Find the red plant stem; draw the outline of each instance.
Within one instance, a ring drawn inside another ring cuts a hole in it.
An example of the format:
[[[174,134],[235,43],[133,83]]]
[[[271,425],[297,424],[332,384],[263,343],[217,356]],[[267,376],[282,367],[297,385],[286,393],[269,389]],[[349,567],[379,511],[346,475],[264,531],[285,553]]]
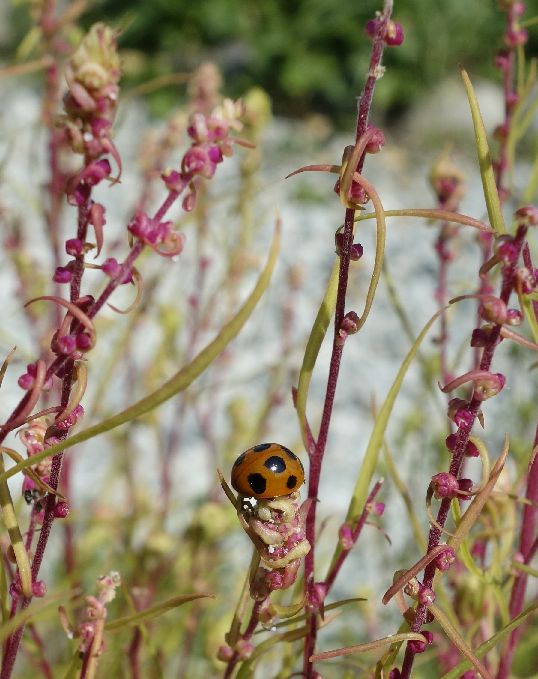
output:
[[[473,426],[482,403],[477,398],[472,398],[468,407],[471,417],[458,429],[456,442],[449,471],[453,476],[459,476],[464,457],[465,449]],[[484,348],[479,369],[489,371],[500,334],[501,325],[496,325],[491,333],[488,343]],[[505,267],[502,276],[502,284],[500,298],[507,305],[513,288],[513,278],[516,265],[517,257],[512,265]],[[411,646],[407,644],[401,675],[401,679],[410,679],[414,657],[414,653]],[[411,631],[416,632],[420,631],[426,620],[428,610],[425,605],[419,604],[416,609],[414,621],[411,627]],[[447,520],[451,499],[445,497],[441,502],[436,519],[438,525],[443,528]],[[518,229],[513,241],[518,257],[521,252],[528,227],[522,225]],[[442,532],[438,526],[432,526],[429,533],[428,552],[438,545],[442,536]],[[435,561],[427,566],[424,572],[423,586],[427,588],[432,588],[436,566]]]
[[[245,641],[249,641],[254,633],[259,621],[259,612],[264,601],[255,601],[252,610],[249,622],[245,631],[241,636],[241,640]],[[223,675],[223,679],[231,679],[233,671],[237,663],[240,659],[239,653],[236,650],[230,659]]]
[[[536,531],[538,510],[536,505],[538,501],[538,454],[536,447],[538,443],[535,439],[535,448],[529,470],[527,481],[526,498],[532,503],[524,506],[521,526],[519,551],[524,564],[528,564],[531,560],[536,549]],[[528,576],[526,573],[516,572],[510,598],[509,609],[510,618],[513,619],[519,615],[523,609]],[[523,627],[519,627],[511,633],[501,658],[497,675],[497,679],[507,679],[510,672],[513,656]]]
[[[351,248],[353,244],[353,233],[355,210],[348,208],[345,213],[343,236],[341,247],[339,275],[335,313],[333,344],[324,404],[320,428],[314,452],[310,457],[310,465],[308,491],[308,498],[313,499],[306,521],[306,537],[312,547],[305,558],[305,586],[308,596],[314,586],[315,556],[315,539],[316,511],[321,469],[328,436],[342,354],[343,346],[338,343],[339,331],[345,312],[345,307]],[[382,20],[379,23],[377,33],[373,43],[368,73],[359,103],[356,127],[356,143],[367,130],[369,114],[385,44],[384,39],[386,25],[391,17],[393,0],[385,0]],[[310,612],[307,618],[308,633],[305,639],[304,649],[303,672],[304,679],[313,679],[313,666],[310,657],[314,653],[317,635],[317,627],[316,612]],[[364,162],[364,153],[357,165],[356,172],[361,173]]]
[[[328,594],[342,566],[354,545],[355,545],[370,514],[373,508],[373,503],[383,484],[383,480],[376,482],[369,495],[359,519],[351,535],[351,540],[352,544],[349,548],[342,550],[340,554],[330,570],[325,582],[326,590]]]

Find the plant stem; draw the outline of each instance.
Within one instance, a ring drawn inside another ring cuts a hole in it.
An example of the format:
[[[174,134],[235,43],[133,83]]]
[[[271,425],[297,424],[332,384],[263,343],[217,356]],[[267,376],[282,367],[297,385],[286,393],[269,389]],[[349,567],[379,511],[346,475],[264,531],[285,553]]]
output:
[[[316,511],[321,469],[327,441],[341,361],[343,346],[338,342],[340,326],[344,317],[351,248],[353,244],[353,235],[355,209],[346,208],[341,249],[339,275],[335,315],[333,344],[321,424],[314,452],[310,457],[310,468],[308,490],[308,498],[313,500],[306,521],[306,536],[312,548],[305,558],[305,586],[308,595],[314,584],[315,558],[315,539]],[[393,0],[385,0],[382,21],[380,21],[378,31],[373,43],[368,73],[359,103],[356,127],[356,143],[367,130],[369,114],[385,44],[384,39],[385,27],[391,16]],[[316,611],[311,611],[307,618],[308,633],[305,639],[304,649],[303,674],[305,679],[311,679],[313,675],[313,665],[309,657],[314,653],[317,635],[317,626]],[[356,171],[360,174],[364,163],[364,153],[357,163]]]

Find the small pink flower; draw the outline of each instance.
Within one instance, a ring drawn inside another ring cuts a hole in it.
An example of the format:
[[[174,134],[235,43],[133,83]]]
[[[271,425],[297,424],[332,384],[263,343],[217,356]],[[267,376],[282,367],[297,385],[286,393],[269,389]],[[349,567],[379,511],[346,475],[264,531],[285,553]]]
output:
[[[459,487],[457,478],[453,475],[447,472],[442,472],[433,476],[431,482],[432,488],[433,486],[434,496],[438,499],[456,497]]]
[[[72,273],[69,268],[65,267],[57,267],[53,276],[53,281],[57,283],[62,284],[70,283],[72,279]]]

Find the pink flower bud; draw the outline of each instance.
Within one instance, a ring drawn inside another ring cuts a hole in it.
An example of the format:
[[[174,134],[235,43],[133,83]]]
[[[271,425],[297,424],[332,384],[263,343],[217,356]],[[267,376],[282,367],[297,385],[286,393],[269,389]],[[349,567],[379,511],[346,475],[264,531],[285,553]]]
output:
[[[458,481],[455,476],[447,472],[442,472],[433,476],[431,480],[431,484],[434,492],[434,496],[438,499],[455,497],[459,488]]]
[[[40,598],[44,597],[46,593],[46,586],[43,580],[36,580],[36,581],[32,583],[32,592],[33,596]]]
[[[372,136],[365,148],[365,151],[368,153],[374,154],[379,152],[385,143],[385,138],[384,134],[382,130],[376,127],[370,126],[369,131]]]
[[[517,309],[508,309],[506,316],[506,324],[513,326],[519,326],[522,322],[522,313]]]
[[[53,276],[53,281],[60,284],[70,283],[72,279],[72,273],[68,268],[64,267],[57,267]]]
[[[63,501],[56,502],[54,509],[54,517],[59,519],[63,519],[68,517],[70,512],[70,508],[67,502]]]
[[[66,240],[65,245],[65,249],[67,254],[74,257],[81,255],[84,251],[84,244],[81,240],[76,238]]]
[[[478,448],[472,441],[468,441],[466,445],[465,452],[465,456],[468,457],[479,457],[480,453]]]
[[[492,296],[488,296],[488,298],[482,301],[479,310],[480,315],[484,320],[501,325],[506,321],[506,312],[507,314],[506,304],[499,298]]]
[[[447,571],[455,561],[455,553],[453,548],[447,546],[446,550],[437,556],[434,562],[438,570],[443,571]]]
[[[538,208],[533,205],[527,205],[520,208],[515,212],[515,216],[519,223],[526,224],[530,226],[534,226],[538,225]]]
[[[229,662],[233,656],[234,652],[230,646],[226,645],[222,645],[218,648],[217,655],[217,659],[223,662]]]
[[[348,552],[352,548],[354,544],[352,527],[349,524],[345,523],[340,526],[339,533],[339,537],[341,548]]]
[[[399,23],[391,20],[387,23],[385,37],[385,41],[388,46],[398,46],[402,44],[404,39],[404,34],[402,25]]]
[[[435,602],[436,595],[432,589],[421,585],[418,596],[418,601],[422,604],[428,606]]]
[[[474,381],[474,389],[473,396],[479,400],[482,401],[486,400],[494,396],[502,390],[505,384],[506,379],[504,375],[500,373],[491,374],[487,377],[483,377]]]

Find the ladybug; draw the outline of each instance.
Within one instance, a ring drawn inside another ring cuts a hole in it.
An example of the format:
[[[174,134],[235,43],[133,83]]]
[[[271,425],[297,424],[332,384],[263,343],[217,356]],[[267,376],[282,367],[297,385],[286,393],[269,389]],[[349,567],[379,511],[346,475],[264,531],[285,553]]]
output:
[[[275,443],[262,443],[251,448],[239,455],[232,468],[231,475],[231,483],[234,489],[242,495],[262,499],[286,496],[296,491],[304,482],[304,471],[302,463],[294,453],[283,445]]]

